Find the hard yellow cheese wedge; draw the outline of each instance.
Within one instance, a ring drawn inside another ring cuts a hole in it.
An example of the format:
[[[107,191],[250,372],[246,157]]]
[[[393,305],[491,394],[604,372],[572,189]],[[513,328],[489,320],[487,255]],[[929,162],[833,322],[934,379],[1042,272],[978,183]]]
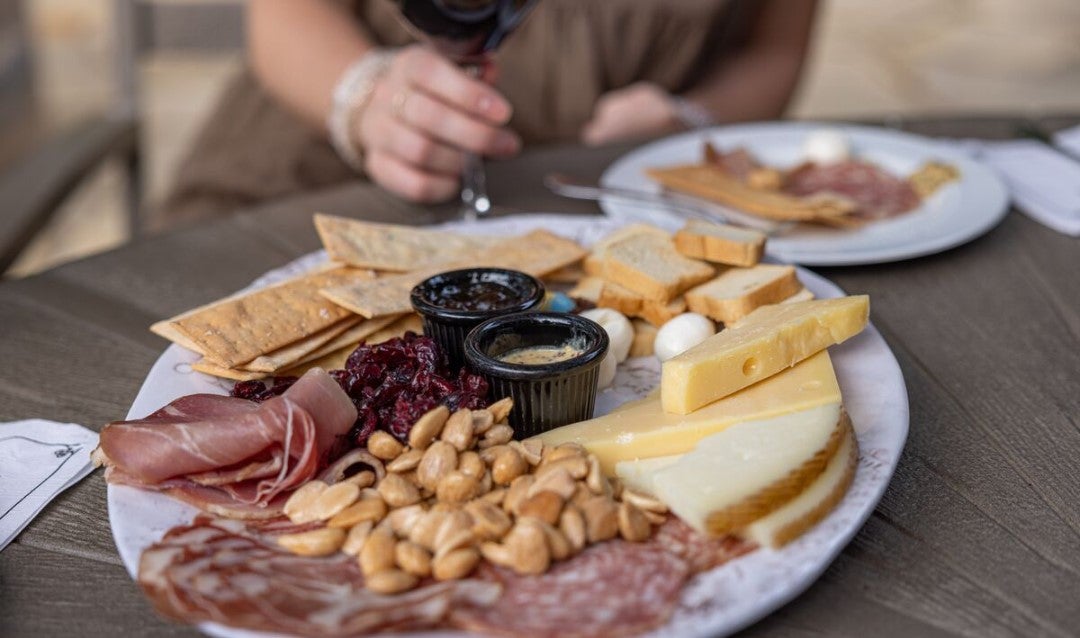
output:
[[[869,309],[869,298],[864,295],[767,306],[758,309],[733,326],[724,330],[691,349],[663,363],[661,379],[661,401],[664,411],[678,414],[687,414],[788,368],[831,345],[839,343],[859,333],[867,323]]]
[[[775,548],[780,547],[795,539],[821,520],[840,502],[853,481],[858,462],[858,447],[853,430],[849,427],[839,448],[821,475],[803,492],[782,507],[739,530],[738,535],[754,542],[761,546]]]
[[[691,451],[703,438],[716,433],[738,422],[765,418],[795,412],[820,405],[840,402],[841,394],[828,353],[823,351],[784,371],[688,415],[674,415],[664,411],[657,395],[624,406],[605,416],[555,429],[538,436],[546,445],[557,445],[568,442],[579,443],[597,456],[606,474],[614,474],[616,463],[669,455],[676,455]]]
[[[648,479],[640,475],[635,482],[648,481],[652,494],[668,505],[672,512],[699,531],[713,535],[722,535],[732,533],[775,511],[795,498],[812,484],[822,474],[846,435],[849,427],[840,403],[836,402],[768,419],[741,422],[717,434],[702,439],[695,449],[673,462],[655,470]],[[620,464],[620,475],[627,475],[633,469]]]

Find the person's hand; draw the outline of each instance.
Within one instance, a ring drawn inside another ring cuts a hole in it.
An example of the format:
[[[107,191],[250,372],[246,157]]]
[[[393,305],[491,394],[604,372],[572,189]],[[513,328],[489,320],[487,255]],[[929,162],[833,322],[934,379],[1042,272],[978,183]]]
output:
[[[511,105],[500,93],[480,79],[472,78],[448,60],[419,44],[401,50],[386,73],[377,83],[369,102],[360,113],[354,128],[364,152],[364,169],[373,180],[385,188],[410,200],[427,203],[449,200],[458,193],[464,150],[486,156],[506,157],[517,153],[522,145],[518,136],[504,127],[512,113]]]
[[[672,96],[664,89],[652,83],[641,82],[606,93],[597,101],[591,118],[582,129],[582,141],[588,146],[597,146],[618,141],[651,137],[678,130],[680,126]]]

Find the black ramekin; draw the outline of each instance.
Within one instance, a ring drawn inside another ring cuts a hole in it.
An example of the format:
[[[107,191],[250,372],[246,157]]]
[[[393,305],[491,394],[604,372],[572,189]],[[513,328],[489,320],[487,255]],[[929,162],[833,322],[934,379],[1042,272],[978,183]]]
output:
[[[481,323],[494,317],[524,312],[539,307],[544,300],[545,290],[543,284],[536,278],[518,271],[494,268],[471,268],[440,273],[425,280],[411,290],[411,305],[422,317],[424,334],[432,337],[442,346],[448,357],[451,368],[456,371],[464,365],[464,340],[469,331]],[[448,285],[474,284],[486,281],[499,283],[520,293],[520,300],[495,310],[477,311],[459,310],[442,307],[428,299],[428,295]]]
[[[493,401],[510,396],[515,403],[509,417],[517,438],[527,438],[560,426],[591,418],[595,405],[600,364],[609,347],[607,332],[594,321],[572,314],[536,312],[498,317],[480,324],[469,333],[465,341],[465,355],[468,366],[489,380]],[[569,342],[580,341],[581,354],[567,360],[541,365],[512,364],[497,360],[499,356],[513,349],[535,346],[556,346]]]

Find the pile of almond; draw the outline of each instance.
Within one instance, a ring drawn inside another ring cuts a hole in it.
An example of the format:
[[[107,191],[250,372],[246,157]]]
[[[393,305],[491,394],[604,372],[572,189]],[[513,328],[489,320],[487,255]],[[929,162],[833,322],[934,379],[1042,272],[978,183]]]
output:
[[[513,403],[508,397],[482,410],[462,409],[452,414],[442,405],[419,418],[404,445],[385,432],[375,432],[366,444],[376,466],[332,485],[312,480],[295,491],[285,505],[285,514],[295,523],[325,522],[325,527],[278,537],[279,545],[298,555],[321,556],[341,551],[357,557],[369,589],[387,594],[409,590],[428,576],[440,581],[467,577],[483,559],[523,574],[541,574],[554,562],[571,557],[590,544],[620,536],[629,541],[644,541],[652,535],[652,526],[664,522],[667,510],[662,502],[624,488],[618,480],[604,477],[597,458],[575,443],[547,448],[538,440],[514,441],[512,428],[505,423]]]

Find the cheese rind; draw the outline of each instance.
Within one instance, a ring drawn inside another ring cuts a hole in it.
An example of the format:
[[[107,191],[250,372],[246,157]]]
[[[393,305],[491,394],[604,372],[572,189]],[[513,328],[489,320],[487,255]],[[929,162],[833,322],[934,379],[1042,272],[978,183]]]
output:
[[[780,508],[748,525],[736,534],[763,547],[778,548],[797,538],[827,516],[843,498],[853,481],[858,462],[858,446],[853,429],[849,425],[839,448],[821,475],[805,490],[795,498]]]
[[[866,295],[848,297],[766,306],[758,309],[737,323],[682,354],[663,363],[661,378],[661,402],[665,411],[677,414],[687,414],[788,368],[831,345],[842,342],[860,332],[868,322],[869,300]]]
[[[687,415],[676,415],[664,411],[657,395],[621,406],[608,415],[554,429],[538,436],[546,445],[555,445],[568,442],[579,443],[598,457],[605,472],[612,476],[619,462],[690,452],[702,439],[741,421],[768,418],[830,403],[840,403],[841,394],[828,353],[823,351],[780,373]]]
[[[652,493],[689,525],[701,532],[716,535],[731,533],[776,510],[796,497],[820,476],[839,447],[845,432],[841,403],[833,403],[768,419],[741,422],[718,434],[702,439],[695,449],[675,462],[652,473]]]

